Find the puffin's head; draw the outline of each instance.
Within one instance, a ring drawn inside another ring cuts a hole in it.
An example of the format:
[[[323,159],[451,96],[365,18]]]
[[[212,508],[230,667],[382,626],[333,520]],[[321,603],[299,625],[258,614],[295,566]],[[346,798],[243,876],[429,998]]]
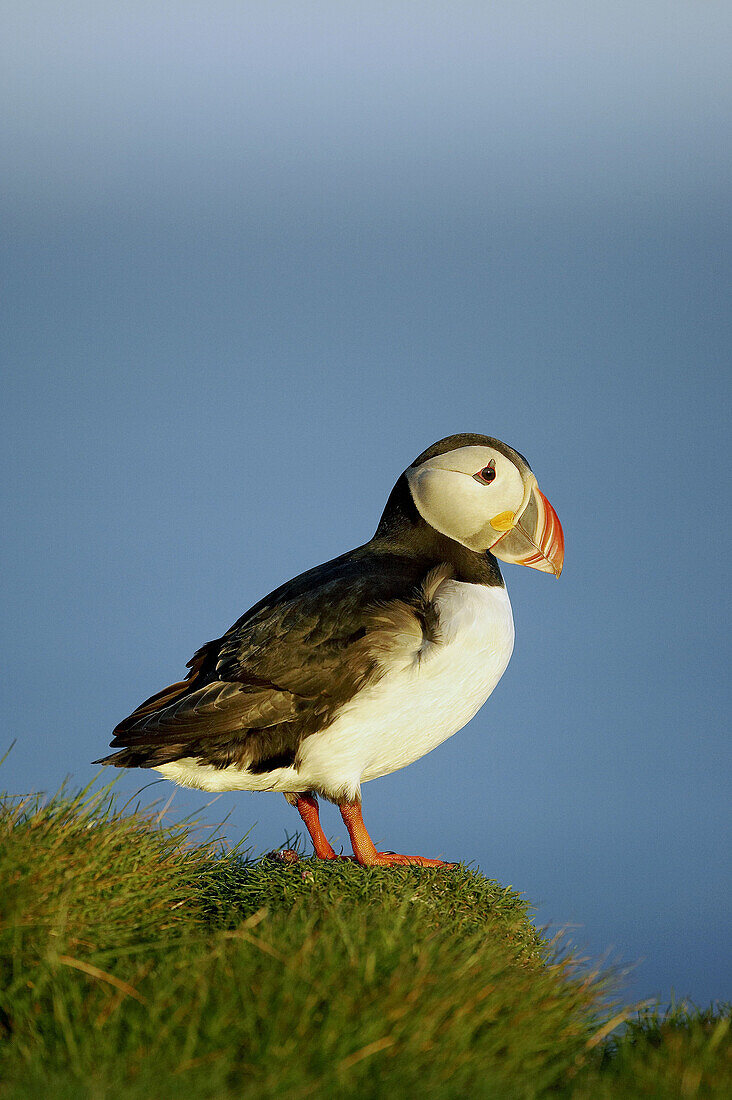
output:
[[[488,436],[466,434],[450,436],[436,443],[421,454],[405,473],[416,506],[425,521],[436,530],[475,551],[489,551],[503,561],[524,565],[559,576],[563,566],[564,540],[561,524],[552,506],[539,490],[536,479],[523,455],[501,442]]]

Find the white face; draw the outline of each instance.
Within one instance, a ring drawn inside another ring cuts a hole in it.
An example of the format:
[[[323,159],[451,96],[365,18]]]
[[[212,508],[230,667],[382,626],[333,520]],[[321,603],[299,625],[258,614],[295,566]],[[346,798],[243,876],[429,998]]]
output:
[[[523,474],[509,458],[489,446],[467,446],[449,451],[408,469],[406,475],[416,505],[421,515],[434,529],[474,550],[481,551],[489,549],[508,531],[512,529],[526,507],[536,480],[527,468]]]

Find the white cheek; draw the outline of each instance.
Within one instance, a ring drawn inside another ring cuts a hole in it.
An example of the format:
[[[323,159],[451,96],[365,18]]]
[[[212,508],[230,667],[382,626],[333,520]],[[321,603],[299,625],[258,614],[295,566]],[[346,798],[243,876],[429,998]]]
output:
[[[498,513],[519,508],[523,491],[520,475],[515,470],[515,479],[510,476],[500,478],[496,484],[484,485],[477,481],[469,474],[432,467],[425,465],[407,473],[415,504],[423,517],[437,531],[476,550],[488,549],[504,533],[490,527],[489,520]]]
[[[469,540],[485,525],[487,517],[483,492],[487,487],[483,487],[471,477],[461,473],[440,469],[429,468],[416,471],[409,478],[415,502],[420,512],[430,525],[445,535],[462,542]]]

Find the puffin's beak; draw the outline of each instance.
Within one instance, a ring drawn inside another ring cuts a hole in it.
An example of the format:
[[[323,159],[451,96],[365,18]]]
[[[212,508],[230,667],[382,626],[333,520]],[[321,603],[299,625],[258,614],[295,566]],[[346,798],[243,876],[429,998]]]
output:
[[[518,563],[545,572],[553,573],[557,578],[561,574],[564,558],[564,535],[558,516],[547,498],[535,486],[528,506],[518,521],[517,530],[526,540],[529,545],[527,556],[518,558]]]
[[[514,525],[491,548],[493,554],[504,561],[521,564],[559,577],[562,571],[564,556],[564,538],[561,524],[553,507],[534,482],[531,488],[528,501]]]

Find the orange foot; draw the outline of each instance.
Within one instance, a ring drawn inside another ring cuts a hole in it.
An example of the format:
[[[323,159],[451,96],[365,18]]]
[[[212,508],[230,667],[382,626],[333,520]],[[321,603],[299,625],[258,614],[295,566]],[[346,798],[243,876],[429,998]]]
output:
[[[354,852],[354,857],[337,855],[326,838],[319,820],[319,812],[317,800],[310,792],[287,797],[298,810],[311,838],[316,857],[326,860],[343,860],[358,863],[363,866],[413,866],[452,869],[459,864],[417,856],[409,856],[391,852],[378,852],[375,847],[367,831],[363,821],[360,802],[341,803],[339,807],[344,822],[348,830]]]
[[[458,867],[456,863],[418,856],[411,856],[390,852],[382,852],[374,851],[373,856],[357,861],[366,866],[399,866],[408,865],[433,868],[438,867],[450,869]]]
[[[319,812],[317,800],[313,794],[300,794],[294,797],[294,803],[306,827],[311,838],[316,856],[321,859],[334,860],[343,857],[338,857],[324,834],[319,818]]]
[[[378,852],[375,847],[367,831],[363,820],[360,802],[340,803],[339,808],[350,837],[357,862],[364,866],[410,866],[455,868],[458,864],[417,856],[409,856],[391,852]]]

